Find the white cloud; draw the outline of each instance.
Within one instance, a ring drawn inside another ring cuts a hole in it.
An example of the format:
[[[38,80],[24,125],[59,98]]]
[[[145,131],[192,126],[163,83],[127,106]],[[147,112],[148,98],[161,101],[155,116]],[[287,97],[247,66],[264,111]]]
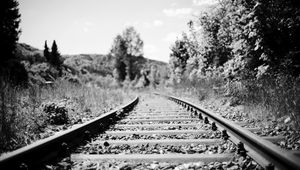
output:
[[[158,27],[159,27],[163,25],[164,24],[163,21],[159,20],[155,20],[151,22],[144,22],[140,24],[145,28]]]
[[[196,6],[209,5],[211,5],[217,3],[217,0],[193,0],[193,4]]]
[[[74,25],[79,28],[84,32],[87,33],[93,30],[93,28],[95,25],[95,23],[88,21],[84,21],[75,20],[73,21],[73,25]]]
[[[181,34],[177,32],[171,32],[167,34],[162,40],[165,42],[169,43],[170,44],[174,43],[177,39],[181,37]]]
[[[163,21],[159,20],[154,20],[153,23],[154,26],[158,27],[163,25]]]
[[[176,9],[163,9],[163,12],[166,16],[173,17],[179,16],[180,17],[187,15],[189,15],[193,12],[192,8],[178,8]]]
[[[76,27],[81,29],[81,31],[83,31],[85,33],[91,32],[92,31],[94,26],[95,26],[95,23],[88,21],[84,21],[74,20],[73,23]]]
[[[158,52],[158,48],[156,46],[151,44],[148,44],[144,46],[144,51],[146,55],[148,54],[152,54]]]

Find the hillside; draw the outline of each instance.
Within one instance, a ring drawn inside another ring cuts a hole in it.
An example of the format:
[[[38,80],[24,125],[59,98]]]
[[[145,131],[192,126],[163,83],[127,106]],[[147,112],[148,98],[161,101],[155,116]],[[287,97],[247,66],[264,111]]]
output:
[[[62,55],[64,76],[69,79],[70,78],[74,78],[79,79],[80,82],[87,83],[93,81],[99,77],[113,77],[113,69],[114,57],[110,55],[96,54],[80,54],[76,55]],[[43,55],[43,51],[24,43],[19,43],[21,44],[17,44],[16,56],[22,61],[26,68],[29,73],[30,78],[35,82],[39,82],[43,83],[47,81],[54,81],[58,76],[58,72],[48,63]],[[134,71],[138,73],[136,79],[140,79],[142,70],[148,74],[152,66],[156,66],[157,70],[158,77],[167,77],[168,71],[167,63],[162,62],[149,59],[142,57],[137,57],[133,59],[133,63]]]
[[[44,56],[43,55],[43,51],[29,45],[24,43],[18,43],[16,47],[16,49],[15,54],[17,58],[18,59],[22,61],[28,61],[32,63],[41,62],[46,62],[46,60]]]
[[[114,57],[109,55],[93,54],[81,54],[77,55],[63,55],[64,59],[65,57],[64,64],[74,68],[82,73],[88,72],[90,73],[97,74],[102,76],[113,75],[113,67]],[[142,57],[137,57],[133,59],[134,61],[133,65],[137,68],[140,69],[150,69],[151,65],[156,65],[162,72],[162,70],[167,68],[167,63],[166,63],[159,61],[149,59]]]

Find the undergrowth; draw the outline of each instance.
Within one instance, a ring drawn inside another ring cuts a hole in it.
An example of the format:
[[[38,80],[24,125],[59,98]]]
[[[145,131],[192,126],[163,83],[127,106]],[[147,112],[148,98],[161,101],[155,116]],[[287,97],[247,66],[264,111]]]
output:
[[[39,139],[49,136],[51,134],[46,134],[49,126],[61,124],[65,127],[70,127],[75,124],[84,122],[102,114],[114,108],[123,103],[133,99],[133,96],[129,94],[129,92],[121,89],[115,88],[90,86],[90,87],[71,82],[64,80],[58,80],[53,84],[45,86],[37,86],[33,85],[25,89],[26,88],[11,87],[8,83],[2,82],[0,89],[0,111],[1,115],[0,120],[0,153],[1,153],[13,150],[29,144]],[[49,105],[64,111],[65,115],[59,112],[58,113],[56,108],[49,112],[50,111],[44,108]]]
[[[258,79],[251,79],[236,81],[238,80],[225,80],[221,78],[199,79],[195,81],[185,80],[172,86],[173,90],[168,94],[184,97],[190,97],[198,101],[213,101],[215,100],[226,101],[229,106],[243,105],[244,110],[251,119],[262,120],[266,121],[271,120],[276,120],[280,118],[287,119],[289,116],[296,128],[300,128],[300,77],[296,78],[285,74],[280,74],[278,75],[274,76],[269,75]]]

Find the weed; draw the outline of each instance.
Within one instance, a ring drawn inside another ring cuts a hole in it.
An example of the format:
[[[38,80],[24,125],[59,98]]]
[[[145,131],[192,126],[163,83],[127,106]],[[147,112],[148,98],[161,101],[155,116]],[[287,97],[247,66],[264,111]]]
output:
[[[66,80],[57,80],[54,84],[43,86],[31,86],[25,89],[10,86],[8,83],[2,83],[0,88],[0,153],[10,151],[29,144],[37,140],[48,136],[61,128],[57,126],[70,127],[74,124],[78,123],[82,123],[102,114],[123,103],[128,101],[134,97],[127,92],[121,89],[97,87],[93,86],[89,87],[75,83],[70,82]],[[56,129],[51,131],[51,128],[58,128]]]

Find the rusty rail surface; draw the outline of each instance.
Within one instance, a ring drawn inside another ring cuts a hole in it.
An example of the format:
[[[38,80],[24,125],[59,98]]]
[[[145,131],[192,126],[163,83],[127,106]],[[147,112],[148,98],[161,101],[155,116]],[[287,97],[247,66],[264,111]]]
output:
[[[0,170],[11,169],[37,169],[45,163],[57,160],[66,156],[69,155],[70,149],[75,147],[87,140],[93,135],[103,131],[112,123],[121,118],[124,113],[130,111],[138,103],[139,99],[138,97],[128,103],[87,122],[72,128],[65,131],[59,132],[53,136],[45,139],[40,140],[22,148],[16,150],[10,153],[4,154],[0,157]]]
[[[237,125],[233,122],[224,118],[219,115],[217,115],[210,111],[190,102],[180,99],[176,97],[155,93],[156,94],[164,97],[181,105],[199,117],[199,118],[216,125],[215,127],[223,130],[223,133],[228,134],[230,140],[235,143],[242,148],[244,148],[245,154],[249,155],[253,159],[266,169],[281,169],[292,170],[290,169],[300,170],[300,156],[293,152],[289,152],[284,150],[280,148],[276,145],[252,133],[248,130],[241,127]]]

